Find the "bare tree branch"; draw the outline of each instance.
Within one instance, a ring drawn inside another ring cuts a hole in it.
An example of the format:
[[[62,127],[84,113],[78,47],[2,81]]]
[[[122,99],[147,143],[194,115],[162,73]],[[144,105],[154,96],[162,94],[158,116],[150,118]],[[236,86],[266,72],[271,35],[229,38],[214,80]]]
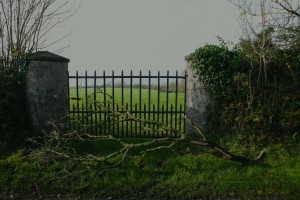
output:
[[[54,41],[48,40],[47,37],[54,28],[57,27],[71,17],[75,11],[74,7],[77,1],[67,0],[0,0],[0,38],[2,48],[1,49],[0,55],[3,64],[18,67],[19,57],[27,53],[43,49],[61,41],[66,38],[66,35]]]
[[[296,10],[299,10],[299,4],[297,9],[294,9],[291,3],[292,2],[287,1],[289,0],[284,0],[284,3],[286,4],[284,4],[278,0],[275,0],[274,2],[279,5],[280,5],[281,8],[295,16],[300,17],[300,13]]]

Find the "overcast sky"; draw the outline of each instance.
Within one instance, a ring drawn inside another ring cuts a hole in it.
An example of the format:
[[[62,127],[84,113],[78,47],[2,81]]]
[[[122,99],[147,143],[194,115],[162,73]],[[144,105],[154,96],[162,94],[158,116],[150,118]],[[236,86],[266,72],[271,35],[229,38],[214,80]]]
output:
[[[76,71],[82,72],[86,70],[91,74],[95,70],[102,73],[105,69],[109,74],[113,68],[117,73],[123,69],[127,72],[132,69],[136,74],[141,69],[144,73],[150,69],[153,73],[159,70],[163,73],[167,70],[183,72],[186,64],[184,57],[207,43],[217,44],[217,36],[221,36],[226,41],[237,41],[239,37],[239,24],[237,20],[239,13],[236,7],[231,4],[226,0],[80,0],[80,6],[75,14],[65,24],[65,26],[60,28],[59,33],[67,32],[72,30],[71,34],[64,42],[71,46],[60,53],[71,60],[69,67],[70,74]],[[49,51],[55,51],[55,46]]]

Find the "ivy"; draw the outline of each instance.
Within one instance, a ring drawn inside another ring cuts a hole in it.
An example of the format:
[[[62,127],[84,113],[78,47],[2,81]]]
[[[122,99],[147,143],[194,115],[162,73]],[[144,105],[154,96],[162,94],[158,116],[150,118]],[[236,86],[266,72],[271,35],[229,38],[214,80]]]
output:
[[[253,41],[243,39],[231,49],[222,39],[220,45],[214,45],[208,44],[199,48],[193,53],[186,57],[192,68],[210,96],[212,101],[212,111],[207,115],[208,127],[207,128],[214,132],[230,133],[235,132],[242,133],[246,132],[253,133],[277,133],[277,135],[284,133],[289,134],[295,134],[299,129],[300,121],[299,108],[300,94],[299,85],[300,81],[299,64],[299,49],[293,48],[281,49],[272,44],[272,39],[268,40],[273,53],[266,66],[266,79],[261,78],[261,63],[257,62],[257,57],[251,55],[255,54],[254,50],[250,48],[249,44],[256,44],[255,40]],[[269,38],[273,35],[269,33]]]
[[[219,45],[206,45],[198,49],[187,57],[186,60],[190,62],[192,67],[195,71],[196,75],[198,76],[200,81],[202,82],[209,92],[212,99],[216,104],[223,102],[227,102],[231,101],[236,97],[236,93],[233,89],[235,82],[236,78],[239,74],[242,67],[242,63],[244,60],[242,53],[236,49],[231,50],[224,44]]]

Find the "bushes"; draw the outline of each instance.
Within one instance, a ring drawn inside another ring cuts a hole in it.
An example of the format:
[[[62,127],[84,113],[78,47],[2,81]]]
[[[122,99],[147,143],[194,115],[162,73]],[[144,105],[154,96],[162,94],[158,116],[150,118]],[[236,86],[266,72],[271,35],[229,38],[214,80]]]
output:
[[[26,58],[25,56],[21,58],[18,66],[14,65],[11,63],[8,65],[4,65],[0,66],[0,126],[0,132],[3,133],[12,133],[12,132],[24,129],[26,126],[26,119],[25,96],[25,84],[26,62]]]
[[[198,49],[186,58],[191,64],[199,78],[211,95],[213,107],[213,111],[210,115],[210,119],[216,119],[210,127],[211,131],[218,132],[221,130],[226,133],[238,132],[239,133],[259,133],[287,135],[295,134],[300,128],[299,124],[300,118],[300,89],[299,84],[300,80],[299,67],[300,61],[297,49],[275,49],[272,57],[265,66],[267,70],[263,77],[262,64],[252,57],[249,57],[249,41],[243,40],[231,50],[228,45],[222,41],[220,45],[206,45]]]

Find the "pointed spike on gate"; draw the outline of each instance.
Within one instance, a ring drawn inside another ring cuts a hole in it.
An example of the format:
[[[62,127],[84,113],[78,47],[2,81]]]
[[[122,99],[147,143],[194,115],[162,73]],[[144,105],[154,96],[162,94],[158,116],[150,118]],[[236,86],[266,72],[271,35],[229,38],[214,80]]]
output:
[[[114,70],[112,70],[112,76],[114,76]]]

